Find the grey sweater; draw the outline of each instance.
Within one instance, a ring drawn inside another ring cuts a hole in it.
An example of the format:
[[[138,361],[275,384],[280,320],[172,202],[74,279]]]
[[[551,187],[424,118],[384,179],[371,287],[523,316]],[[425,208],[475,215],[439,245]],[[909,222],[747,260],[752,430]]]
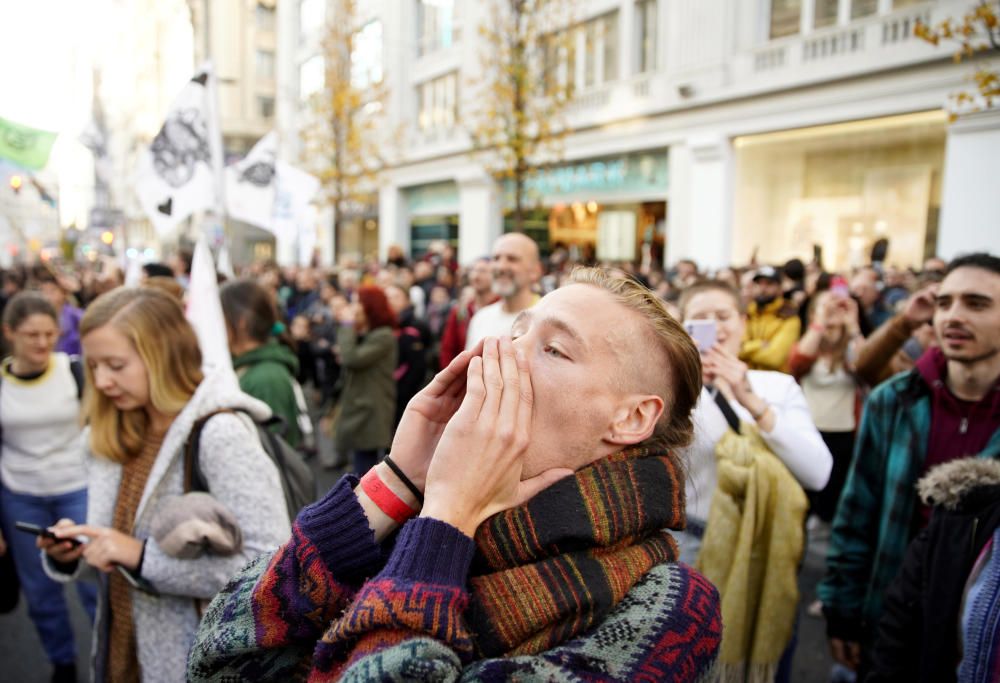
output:
[[[265,404],[239,391],[235,376],[227,372],[207,376],[167,432],[148,479],[136,513],[133,536],[147,540],[141,575],[161,593],[159,597],[133,590],[133,620],[143,681],[184,682],[186,659],[200,621],[195,599],[209,600],[251,559],[278,546],[290,535],[290,526],[277,470],[263,450],[247,417],[222,413],[207,422],[202,433],[199,460],[212,495],[234,514],[243,532],[244,542],[241,553],[224,557],[207,554],[195,559],[177,559],[164,553],[150,533],[151,524],[165,498],[183,493],[183,447],[195,419],[221,408],[245,408],[260,420],[271,415]],[[87,524],[110,527],[121,478],[121,465],[91,455],[88,459],[89,498]],[[108,624],[106,577],[100,577],[101,588],[92,656],[93,680],[105,680]],[[82,560],[72,574],[63,573],[43,555],[45,570],[55,581],[70,581],[91,570]]]

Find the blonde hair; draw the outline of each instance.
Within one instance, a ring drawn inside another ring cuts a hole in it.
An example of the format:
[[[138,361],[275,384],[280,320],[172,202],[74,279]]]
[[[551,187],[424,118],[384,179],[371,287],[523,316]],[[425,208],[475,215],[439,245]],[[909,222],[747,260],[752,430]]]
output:
[[[690,445],[694,432],[692,412],[703,386],[700,354],[690,337],[679,322],[670,314],[664,304],[656,294],[630,277],[615,275],[599,268],[577,268],[571,274],[567,284],[584,284],[597,287],[610,293],[619,303],[641,315],[647,323],[646,333],[639,339],[633,352],[633,374],[641,381],[649,381],[651,390],[664,401],[664,409],[651,437],[642,444],[653,449],[671,450]],[[647,350],[658,355],[661,372],[651,372],[638,366],[640,359],[639,352]]]
[[[160,413],[176,415],[188,402],[203,378],[201,370],[201,354],[195,333],[187,321],[178,301],[161,290],[150,288],[133,288],[119,287],[98,297],[87,310],[80,323],[81,339],[94,330],[110,325],[128,339],[142,360],[148,375],[149,403]],[[92,452],[118,463],[123,463],[139,454],[148,425],[148,417],[145,410],[120,411],[103,393],[95,389],[92,369],[85,363],[86,385],[82,409],[83,420],[90,425],[90,447]]]

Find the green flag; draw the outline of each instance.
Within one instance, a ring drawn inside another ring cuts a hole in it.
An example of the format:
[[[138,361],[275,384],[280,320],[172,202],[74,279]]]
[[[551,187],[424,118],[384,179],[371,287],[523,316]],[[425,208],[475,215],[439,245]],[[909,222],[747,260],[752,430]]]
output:
[[[36,129],[16,123],[0,117],[0,157],[25,168],[35,170],[41,169],[47,164],[51,149],[57,135],[56,133]]]

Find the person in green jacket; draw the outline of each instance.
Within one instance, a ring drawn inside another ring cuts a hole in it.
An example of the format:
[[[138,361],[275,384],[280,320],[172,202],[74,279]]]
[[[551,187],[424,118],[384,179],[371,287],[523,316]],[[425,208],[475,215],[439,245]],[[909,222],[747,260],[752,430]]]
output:
[[[251,279],[240,279],[226,283],[219,291],[227,329],[229,347],[242,391],[266,403],[285,423],[284,439],[294,448],[302,448],[304,435],[300,420],[304,417],[297,392],[301,392],[295,379],[298,369],[298,361],[283,324],[278,321],[275,305],[268,291]]]
[[[377,464],[391,442],[396,403],[396,372],[398,357],[398,346],[395,331],[398,323],[383,290],[376,286],[361,286],[355,294],[352,303],[344,307],[338,316],[337,353],[342,369],[341,409],[335,437],[337,451],[343,454],[350,453],[352,471],[360,477]]]

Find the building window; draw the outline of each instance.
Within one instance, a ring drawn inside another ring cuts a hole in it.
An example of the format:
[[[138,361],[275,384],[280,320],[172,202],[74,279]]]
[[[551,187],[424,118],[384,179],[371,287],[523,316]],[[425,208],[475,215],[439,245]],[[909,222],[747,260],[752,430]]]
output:
[[[567,77],[574,89],[594,87],[616,80],[618,76],[618,13],[615,11],[587,21],[573,29],[569,46],[565,59]]]
[[[274,32],[276,24],[276,12],[273,6],[270,7],[259,3],[256,7],[256,26],[259,31],[268,32]]]
[[[301,0],[299,7],[299,22],[300,34],[303,36],[308,36],[317,32],[324,27],[326,19],[326,0]]]
[[[642,0],[636,4],[637,35],[638,39],[638,50],[637,73],[643,73],[655,70],[657,65],[657,0]]]
[[[835,25],[838,19],[839,0],[814,0],[814,28],[822,28]]]
[[[457,94],[457,73],[453,72],[425,82],[418,86],[417,91],[419,109],[418,114],[418,125],[421,131],[429,131],[439,129],[448,129],[454,126],[457,116],[458,99]]]
[[[273,79],[275,76],[275,55],[273,51],[263,50],[258,49],[256,52],[256,69],[257,77],[263,79]]]
[[[325,64],[322,55],[315,55],[302,64],[299,71],[299,91],[301,100],[306,100],[323,89],[325,85]]]
[[[802,0],[771,0],[770,25],[769,37],[773,39],[796,34],[800,29],[801,5]]]
[[[856,19],[874,15],[877,11],[878,7],[878,0],[850,0],[851,8],[851,18]]]
[[[356,35],[354,39],[353,50],[351,58],[351,82],[354,87],[362,89],[381,82],[383,78],[383,62],[382,58],[383,44],[383,30],[382,23],[376,19],[364,25]]]
[[[436,51],[452,47],[460,39],[460,32],[457,19],[458,15],[455,0],[418,0],[417,36],[418,56],[429,54]]]
[[[259,117],[265,119],[270,119],[274,117],[275,101],[274,97],[261,96],[257,96],[257,106]]]

